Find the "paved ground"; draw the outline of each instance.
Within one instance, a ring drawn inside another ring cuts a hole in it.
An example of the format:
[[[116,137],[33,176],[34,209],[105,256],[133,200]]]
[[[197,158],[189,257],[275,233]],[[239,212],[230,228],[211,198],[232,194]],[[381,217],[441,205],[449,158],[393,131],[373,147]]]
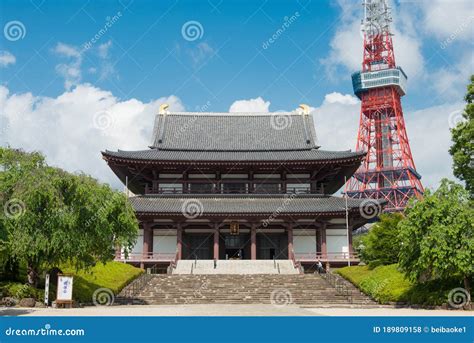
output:
[[[0,316],[8,315],[13,316],[19,316],[23,315],[30,316],[472,316],[474,312],[460,311],[436,310],[399,309],[389,308],[355,309],[347,308],[305,308],[294,305],[279,307],[271,305],[217,305],[204,305],[148,306],[144,305],[132,306],[90,307],[70,309],[34,308],[30,309],[24,308],[0,308]]]

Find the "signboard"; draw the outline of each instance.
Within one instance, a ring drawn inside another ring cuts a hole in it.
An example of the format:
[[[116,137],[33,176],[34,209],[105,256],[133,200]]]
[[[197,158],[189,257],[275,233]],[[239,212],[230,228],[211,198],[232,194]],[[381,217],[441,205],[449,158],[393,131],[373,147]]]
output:
[[[237,222],[231,222],[230,225],[230,234],[233,235],[239,235],[239,223]]]
[[[71,276],[62,275],[58,275],[57,291],[57,295],[56,302],[72,302],[73,281],[73,277]]]
[[[47,307],[49,303],[49,288],[50,278],[50,274],[46,274],[45,281],[45,285],[44,302]]]

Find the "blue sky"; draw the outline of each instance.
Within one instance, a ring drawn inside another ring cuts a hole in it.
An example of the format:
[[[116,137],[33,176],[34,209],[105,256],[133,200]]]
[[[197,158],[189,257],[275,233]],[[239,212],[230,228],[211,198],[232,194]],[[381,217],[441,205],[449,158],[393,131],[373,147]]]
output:
[[[100,149],[143,148],[153,117],[143,115],[156,108],[156,101],[166,97],[178,109],[191,111],[204,107],[210,111],[227,111],[233,106],[239,110],[293,110],[302,102],[315,108],[316,127],[322,146],[337,149],[354,148],[359,104],[352,96],[350,76],[360,66],[362,43],[358,25],[362,16],[360,1],[325,1],[321,0],[275,1],[148,1],[142,0],[94,1],[0,0],[0,24],[4,29],[0,41],[0,82],[3,89],[1,118],[3,126],[1,144],[17,145],[26,149],[39,148],[49,156],[51,162],[72,170],[80,168],[109,182],[114,180],[96,154]],[[459,116],[451,113],[460,110],[468,78],[473,71],[473,31],[474,5],[467,1],[419,1],[401,0],[393,3],[393,28],[397,62],[405,69],[409,78],[409,93],[403,100],[409,135],[412,141],[415,159],[430,186],[435,186],[442,176],[450,176],[449,143],[449,124]],[[80,144],[63,132],[68,128],[77,128],[83,138],[92,137],[98,144],[89,146],[90,151],[82,152],[79,161],[70,161],[57,145],[62,143],[64,151]],[[114,124],[106,133],[93,131],[86,113],[88,108],[109,113]],[[32,134],[19,133],[19,112],[29,119],[32,133],[40,127],[49,133],[32,138]],[[20,37],[11,36],[6,30],[11,22],[20,24]],[[126,126],[138,120],[140,129],[125,138]],[[196,38],[182,33],[187,24],[196,27],[198,31]],[[438,168],[435,148],[443,151],[443,169]],[[87,49],[83,46],[98,34],[100,38]],[[103,35],[99,31],[112,22]],[[426,148],[425,144],[432,145],[433,151]]]

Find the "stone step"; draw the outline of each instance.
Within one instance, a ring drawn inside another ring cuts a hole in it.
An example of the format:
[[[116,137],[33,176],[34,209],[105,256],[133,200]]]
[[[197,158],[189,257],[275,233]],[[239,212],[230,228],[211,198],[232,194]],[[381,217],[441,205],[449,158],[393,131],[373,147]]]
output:
[[[376,306],[374,302],[350,284],[345,287],[350,289],[351,295],[341,294],[323,278],[318,275],[310,274],[263,274],[206,274],[192,275],[188,274],[160,275],[152,276],[145,287],[132,299],[119,298],[119,303],[150,304],[156,305],[195,304],[288,304],[322,306],[330,304],[341,306]]]
[[[232,275],[246,275],[265,274],[288,275],[298,274],[299,272],[294,266],[292,260],[218,260],[214,266],[214,260],[198,260],[197,262],[193,260],[179,260],[176,267],[173,271],[173,274],[178,275]]]

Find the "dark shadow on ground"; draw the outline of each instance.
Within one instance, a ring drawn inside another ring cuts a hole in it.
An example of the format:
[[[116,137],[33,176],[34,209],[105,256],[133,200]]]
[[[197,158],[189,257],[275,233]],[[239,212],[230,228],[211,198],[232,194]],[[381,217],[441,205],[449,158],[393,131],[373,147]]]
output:
[[[34,311],[26,309],[20,308],[0,308],[0,316],[19,316],[28,314]]]

